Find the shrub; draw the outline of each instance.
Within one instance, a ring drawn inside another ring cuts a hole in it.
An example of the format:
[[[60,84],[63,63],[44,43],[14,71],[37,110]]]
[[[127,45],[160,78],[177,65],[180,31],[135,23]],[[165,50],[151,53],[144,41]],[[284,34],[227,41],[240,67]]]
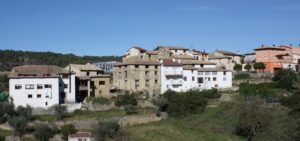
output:
[[[116,122],[101,122],[103,123],[99,123],[96,127],[93,132],[93,134],[96,140],[103,140],[116,138],[120,133],[120,127],[118,123]]]
[[[202,94],[198,93],[193,91],[194,92],[180,93],[173,94],[172,98],[168,95],[166,95],[168,102],[169,100],[169,105],[167,109],[167,111],[171,117],[185,117],[191,114],[203,112],[205,109],[207,104],[207,100],[204,98]]]
[[[256,135],[261,132],[269,125],[272,120],[272,114],[271,110],[267,107],[261,99],[257,97],[251,97],[249,100],[249,98],[245,101],[241,101],[241,103],[237,106],[238,122],[236,128],[236,133],[241,136],[248,138],[248,140],[250,140]]]
[[[133,105],[135,105],[136,106],[138,102],[137,103],[137,99],[133,96],[135,95],[126,94],[124,95],[118,95],[115,101],[115,105],[118,106]]]
[[[248,72],[249,71],[252,69],[252,65],[249,63],[248,63],[244,66],[244,70],[245,68]]]
[[[263,71],[266,67],[264,63],[260,62],[258,62],[253,65],[253,66],[255,70],[259,70]]]
[[[32,118],[32,108],[31,107],[27,105],[26,107],[22,107],[22,106],[17,107],[16,113],[20,116],[22,116],[26,118],[27,120],[31,120]]]
[[[297,118],[299,118],[300,116],[300,93],[298,92],[290,96],[285,97],[284,96],[281,100],[282,105],[289,107],[291,109],[292,109],[289,114]]]
[[[111,103],[110,100],[104,97],[88,97],[87,100],[87,102],[92,102],[94,104],[105,105],[109,105]]]
[[[136,106],[132,105],[126,105],[125,107],[125,111],[127,115],[137,114],[138,113],[137,108]]]
[[[151,102],[158,107],[158,111],[160,111],[165,112],[167,109],[169,105],[169,104],[168,100],[164,97],[159,97],[155,99]]]
[[[13,104],[8,102],[9,101],[3,101],[5,102],[0,102],[0,124],[5,123],[7,121],[7,117],[9,116],[13,116],[15,113],[14,109],[14,105]]]
[[[234,68],[232,68],[236,71],[238,71],[242,70],[242,65],[240,64],[235,64]]]
[[[53,108],[54,108],[55,115],[56,115],[58,120],[62,120],[63,119],[65,114],[67,111],[66,106],[56,105],[55,104]]]
[[[0,136],[0,141],[5,141],[5,136]]]
[[[209,99],[220,98],[221,96],[221,95],[218,91],[218,90],[214,88],[210,90],[204,90],[201,92],[199,93],[203,94],[204,97]]]
[[[14,134],[20,137],[22,137],[23,134],[27,132],[26,131],[28,120],[27,121],[26,117],[22,116],[12,116],[14,117],[9,117],[8,120],[9,125],[15,129],[14,133],[16,133]]]
[[[250,75],[247,73],[237,73],[239,74],[235,74],[234,77],[235,80],[239,80],[250,79]]]
[[[239,87],[239,93],[244,96],[253,96],[268,97],[275,96],[276,92],[275,94],[276,84],[274,83],[267,83],[253,84],[245,83],[241,83]]]
[[[77,131],[73,124],[66,124],[62,126],[61,129],[60,134],[61,132],[62,138],[63,140],[67,141],[68,140],[68,136],[71,134],[73,134],[77,132]]]
[[[3,93],[2,94],[0,90],[0,102],[2,102],[7,101],[7,100],[9,96],[7,94]]]
[[[40,123],[35,126],[35,130],[33,134],[33,135],[35,138],[36,139],[40,141],[49,141],[49,139],[53,137],[55,133],[55,132],[52,127],[47,124],[44,123]]]
[[[297,75],[293,70],[287,69],[281,69],[276,72],[274,78],[273,76],[273,81],[277,82],[278,83],[278,87],[280,87],[288,90],[292,90],[295,86],[297,79],[298,81],[298,77]]]

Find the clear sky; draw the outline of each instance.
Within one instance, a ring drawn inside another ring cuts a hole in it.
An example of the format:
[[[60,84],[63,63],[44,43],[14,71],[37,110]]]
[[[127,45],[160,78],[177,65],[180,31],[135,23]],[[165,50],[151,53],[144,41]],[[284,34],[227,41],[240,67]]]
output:
[[[0,0],[0,49],[28,50],[33,51],[50,51],[64,53],[73,53],[79,55],[123,55],[127,49],[133,46],[140,46],[147,49],[152,49],[159,45],[167,45],[180,46],[202,50],[211,51],[218,49],[244,53],[249,52],[262,44],[291,44],[296,45],[300,44],[300,0]]]

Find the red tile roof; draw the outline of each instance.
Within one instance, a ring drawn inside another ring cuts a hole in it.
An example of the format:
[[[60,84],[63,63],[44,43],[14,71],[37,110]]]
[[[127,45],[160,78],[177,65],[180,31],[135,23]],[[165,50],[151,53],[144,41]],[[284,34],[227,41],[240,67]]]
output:
[[[181,64],[172,59],[163,59],[163,65],[166,66],[183,66]]]

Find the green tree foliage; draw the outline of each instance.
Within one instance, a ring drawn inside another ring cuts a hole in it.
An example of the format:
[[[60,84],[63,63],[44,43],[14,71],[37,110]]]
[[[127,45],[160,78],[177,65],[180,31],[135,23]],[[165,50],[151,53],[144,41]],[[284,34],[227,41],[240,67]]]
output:
[[[126,105],[124,111],[125,109],[126,114],[128,115],[137,114],[138,113],[137,108],[136,106],[132,105]]]
[[[118,95],[115,101],[115,105],[118,106],[133,105],[135,105],[136,106],[138,102],[137,101],[137,100],[133,94],[131,95],[126,93],[125,95]]]
[[[277,87],[275,83],[265,83],[253,84],[245,83],[241,83],[239,87],[239,91],[240,95],[247,96],[254,96],[267,97],[271,97],[276,96],[276,89]]]
[[[5,141],[5,136],[0,136],[0,141]]]
[[[110,100],[104,97],[89,97],[85,100],[88,102],[92,102],[94,104],[104,105],[108,105],[112,102]]]
[[[234,75],[234,79],[237,80],[241,80],[250,79],[250,75],[247,73],[238,73]]]
[[[300,93],[299,91],[290,96],[284,97],[283,97],[281,101],[282,105],[289,107],[291,110],[289,114],[297,118],[300,118]]]
[[[27,105],[26,107],[22,107],[22,106],[17,107],[16,113],[17,111],[18,116],[22,116],[26,118],[27,120],[31,120],[32,118],[32,108],[31,107]]]
[[[244,66],[244,70],[245,68],[248,72],[252,69],[252,65],[249,63],[248,63]]]
[[[196,91],[189,91],[191,92],[183,93],[177,93],[173,94],[170,92],[165,93],[164,96],[168,101],[169,103],[169,105],[167,109],[168,114],[172,117],[185,117],[191,114],[199,113],[203,112],[206,108],[207,104],[207,101],[201,93]]]
[[[232,68],[236,71],[241,71],[242,69],[242,65],[240,64],[235,64],[234,68]]]
[[[236,133],[241,136],[245,137],[249,140],[250,140],[259,133],[260,133],[265,129],[266,129],[271,122],[272,120],[272,113],[270,109],[264,103],[260,98],[256,97],[252,97],[252,98],[245,100],[247,101],[243,101],[237,106],[238,122],[236,128]]]
[[[277,82],[278,83],[278,87],[280,87],[288,90],[292,90],[295,86],[296,82],[298,81],[298,77],[296,73],[292,70],[288,69],[281,69],[276,72],[274,78],[273,76],[273,81]]]
[[[67,111],[67,110],[66,106],[58,105],[54,105],[53,108],[54,108],[54,112],[57,117],[58,120],[62,120],[63,119],[65,114]]]
[[[263,70],[266,68],[265,64],[261,62],[256,62],[258,63],[255,63],[253,67],[254,67],[255,70],[265,71]]]
[[[109,139],[113,139],[120,135],[120,127],[118,123],[116,122],[102,122],[98,124],[95,129],[94,128],[93,134],[96,140],[101,141],[103,141]]]
[[[49,52],[38,52],[24,51],[4,50],[0,50],[0,61],[1,65],[0,67],[0,71],[10,71],[13,67],[23,65],[32,65],[30,64],[39,65],[56,65],[62,67],[64,67],[71,63],[81,64],[88,63],[100,62],[105,61],[122,61],[121,57],[117,56],[101,56],[103,57],[95,56],[82,56],[84,57],[73,55],[75,54],[64,54]]]
[[[5,123],[7,120],[7,118],[13,116],[15,113],[14,109],[14,105],[11,103],[7,101],[3,101],[5,102],[0,102],[0,124],[3,123]]]
[[[22,116],[12,116],[14,117],[10,117],[6,120],[8,120],[9,125],[15,129],[14,133],[21,138],[26,132],[28,120],[27,121],[26,117]]]
[[[40,141],[49,141],[49,139],[53,137],[55,134],[55,130],[49,125],[44,123],[40,123],[35,126],[35,130],[33,134],[34,138]]]
[[[77,132],[77,131],[74,125],[72,124],[66,124],[62,126],[60,132],[62,136],[62,139],[66,141],[68,140],[68,136],[71,134],[73,134]]]
[[[218,89],[214,88],[210,90],[204,90],[200,92],[199,93],[203,95],[205,98],[210,99],[220,98],[221,96],[221,95],[218,91]]]

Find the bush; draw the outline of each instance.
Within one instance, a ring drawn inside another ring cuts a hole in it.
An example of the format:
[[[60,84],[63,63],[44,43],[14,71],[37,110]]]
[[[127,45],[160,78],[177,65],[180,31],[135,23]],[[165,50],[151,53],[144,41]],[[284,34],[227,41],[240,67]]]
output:
[[[166,96],[167,100],[169,101],[169,105],[167,109],[168,114],[172,117],[185,117],[191,114],[198,113],[200,113],[204,111],[207,105],[207,101],[203,96],[203,95],[197,92],[193,91],[185,93],[179,93],[173,94],[172,98],[168,93]]]
[[[244,66],[244,70],[245,68],[248,72],[249,71],[252,69],[252,65],[249,63],[248,63]]]
[[[31,107],[27,105],[26,107],[22,107],[22,106],[17,107],[16,113],[20,116],[22,116],[26,118],[27,120],[31,120],[32,118],[32,108]]]
[[[53,137],[55,133],[54,129],[50,126],[47,124],[44,123],[40,123],[35,126],[35,130],[33,134],[34,138],[40,141],[49,141],[49,139]]]
[[[3,101],[5,102],[0,102],[0,124],[5,123],[7,121],[7,117],[9,116],[13,116],[15,113],[14,109],[14,105],[13,104],[8,102],[9,101]]]
[[[135,105],[136,106],[138,102],[137,103],[137,99],[133,96],[135,95],[126,94],[124,95],[118,95],[115,101],[115,105],[118,106],[133,105]]]
[[[237,106],[238,122],[236,128],[236,133],[241,136],[245,137],[249,140],[250,140],[256,135],[264,130],[271,123],[272,119],[272,114],[271,110],[267,107],[261,99],[257,97],[251,97],[249,100],[249,98],[245,101],[241,101],[241,103]]]
[[[125,107],[125,111],[127,115],[137,114],[138,113],[137,108],[136,106],[132,105],[126,105]]]
[[[158,107],[158,111],[160,111],[165,112],[167,109],[169,105],[169,104],[168,100],[164,97],[159,97],[155,99],[151,102]]]
[[[54,108],[55,115],[56,115],[58,120],[62,120],[64,118],[65,114],[67,111],[66,106],[56,105],[55,104],[53,108]]]
[[[214,88],[210,90],[204,90],[201,92],[199,93],[203,94],[204,97],[208,99],[213,99],[222,97],[221,96],[221,95],[218,91],[218,90]]]
[[[242,65],[240,64],[235,64],[234,68],[232,68],[236,71],[238,71],[242,70]]]
[[[120,136],[120,127],[118,123],[116,122],[101,122],[103,123],[99,123],[96,127],[93,132],[93,134],[96,140],[103,140],[116,138],[119,134]]]
[[[0,141],[5,141],[5,136],[0,136]]]
[[[300,118],[300,93],[298,92],[296,92],[296,93],[290,96],[285,97],[284,96],[281,100],[282,105],[289,107],[291,109],[292,109],[289,114],[297,118]]]
[[[278,83],[278,87],[283,88],[289,90],[291,90],[295,88],[295,85],[298,80],[298,76],[297,75],[293,70],[287,69],[281,69],[276,72],[274,78],[273,76],[273,81],[277,82]]]
[[[241,83],[239,87],[239,93],[244,96],[255,96],[266,97],[273,96],[277,93],[275,93],[275,89],[277,88],[275,83],[267,83],[253,84],[245,83]]]
[[[15,132],[14,130],[16,136],[22,137],[23,134],[27,132],[26,131],[28,121],[26,117],[22,116],[12,116],[14,117],[9,117],[8,120],[9,125],[15,129]]]
[[[250,79],[250,75],[247,73],[237,73],[239,74],[235,74],[234,77],[235,80],[239,80]]]
[[[88,97],[87,100],[87,102],[92,102],[94,104],[105,105],[109,105],[111,103],[109,99],[102,97]]]
[[[66,124],[62,126],[60,132],[62,136],[62,139],[66,141],[68,140],[68,136],[71,134],[73,134],[77,132],[76,127],[75,129],[74,125],[70,124]]]

